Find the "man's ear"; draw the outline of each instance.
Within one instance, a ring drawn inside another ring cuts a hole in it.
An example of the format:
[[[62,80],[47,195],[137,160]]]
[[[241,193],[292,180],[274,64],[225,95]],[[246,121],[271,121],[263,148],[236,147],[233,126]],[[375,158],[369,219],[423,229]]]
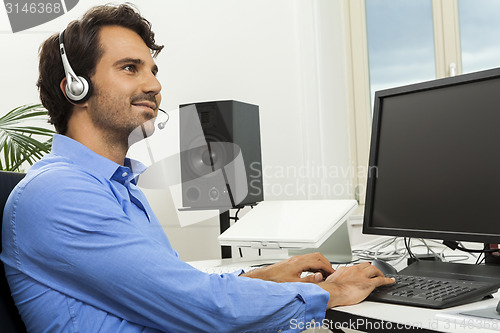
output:
[[[60,84],[60,88],[67,101],[75,106],[86,107],[86,101],[82,103],[76,103],[70,100],[67,95],[66,92],[66,90],[67,80],[65,76],[61,81]]]

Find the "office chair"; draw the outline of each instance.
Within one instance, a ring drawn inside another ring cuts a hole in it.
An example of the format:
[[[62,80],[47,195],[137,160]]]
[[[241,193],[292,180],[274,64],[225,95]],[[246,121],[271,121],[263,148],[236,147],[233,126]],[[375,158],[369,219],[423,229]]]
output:
[[[0,331],[4,333],[26,333],[27,331],[11,295],[11,293],[5,274],[4,265],[0,261]],[[0,226],[2,222],[4,207],[10,193],[16,185],[26,174],[23,173],[0,171]],[[1,248],[1,229],[0,227],[0,248]]]

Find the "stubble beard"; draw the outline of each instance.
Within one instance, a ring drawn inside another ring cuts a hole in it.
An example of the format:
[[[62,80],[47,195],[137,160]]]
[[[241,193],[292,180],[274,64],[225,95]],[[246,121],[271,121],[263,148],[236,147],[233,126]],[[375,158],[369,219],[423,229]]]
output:
[[[130,135],[139,128],[144,127],[144,122],[149,123],[152,121],[140,119],[140,114],[135,114],[132,110],[132,105],[131,100],[134,98],[111,98],[95,91],[95,97],[91,102],[89,99],[89,114],[94,126],[100,129],[101,134],[106,143],[114,147],[118,147],[122,150],[127,151],[130,145]]]

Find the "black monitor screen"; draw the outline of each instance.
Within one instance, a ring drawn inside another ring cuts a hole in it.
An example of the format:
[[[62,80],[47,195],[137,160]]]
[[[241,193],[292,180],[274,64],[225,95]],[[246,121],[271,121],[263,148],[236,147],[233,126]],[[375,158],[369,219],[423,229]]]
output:
[[[363,233],[462,241],[500,243],[500,68],[381,91],[375,94],[369,173]]]

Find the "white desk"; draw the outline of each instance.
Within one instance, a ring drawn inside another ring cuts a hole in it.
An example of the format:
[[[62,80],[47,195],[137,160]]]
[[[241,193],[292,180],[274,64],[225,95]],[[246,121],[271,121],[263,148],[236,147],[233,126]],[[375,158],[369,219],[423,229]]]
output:
[[[482,307],[496,306],[500,298],[496,297],[495,298],[443,310],[436,310],[405,306],[366,301],[356,305],[335,308],[327,311],[326,322],[329,327],[338,327],[343,326],[348,328],[365,332],[397,332],[412,331],[421,328],[420,332],[471,332],[486,333],[499,332],[500,328],[500,323],[488,324],[492,321],[484,321],[482,325],[487,325],[496,326],[497,330],[475,327],[473,317],[463,322],[456,322],[452,319],[443,317],[447,314],[471,310]],[[466,318],[461,315],[460,318]]]
[[[487,333],[500,332],[500,321],[484,320],[478,320],[484,327],[479,327],[475,316],[470,318],[453,314],[485,307],[495,307],[500,299],[500,293],[496,293],[494,298],[442,310],[437,310],[406,306],[366,301],[356,305],[339,307],[327,311],[324,323],[335,332],[341,332],[335,329],[342,327],[365,332],[409,332],[413,331],[424,332],[470,332]],[[268,260],[254,260],[246,262],[241,259],[225,259],[218,260],[191,262],[193,266],[200,268],[212,266],[238,265],[247,266],[268,262]],[[371,244],[363,244],[355,248],[362,248]]]

